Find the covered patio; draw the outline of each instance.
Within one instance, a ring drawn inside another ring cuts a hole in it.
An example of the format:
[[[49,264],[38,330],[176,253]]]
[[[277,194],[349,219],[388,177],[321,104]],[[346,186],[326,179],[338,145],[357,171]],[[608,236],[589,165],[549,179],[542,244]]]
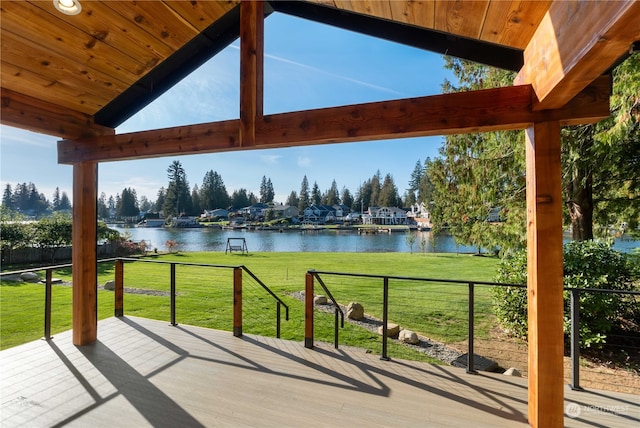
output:
[[[292,405],[261,407],[255,425],[282,424],[270,421],[267,407],[292,419],[303,414],[306,425],[352,412],[363,418],[378,414],[371,424],[416,417],[406,423],[462,426],[467,419],[474,425],[529,424],[546,428],[563,426],[566,390],[563,384],[562,213],[560,154],[560,129],[563,125],[595,122],[609,116],[610,69],[636,49],[640,36],[640,2],[504,1],[398,1],[392,0],[267,2],[249,0],[227,1],[87,2],[79,9],[60,13],[51,2],[2,2],[2,124],[63,138],[58,144],[58,162],[73,166],[73,331],[49,345],[40,343],[31,369],[25,356],[17,356],[12,385],[45,385],[31,373],[50,364],[71,373],[69,380],[79,384],[77,400],[63,400],[69,405],[88,398],[87,405],[61,412],[62,406],[47,406],[23,393],[9,404],[41,413],[52,424],[68,421],[84,426],[85,418],[111,415],[126,425],[144,419],[154,423],[144,397],[158,397],[158,411],[169,406],[189,423],[227,425],[224,418],[234,406],[221,407],[221,413],[208,420],[203,405],[235,397],[245,410],[235,416],[252,414],[257,402],[240,400],[264,375],[274,378],[283,392],[310,386],[334,406],[330,412],[322,400],[309,398],[308,405],[296,405],[304,393],[290,395]],[[332,352],[295,350],[305,354],[283,354],[280,346],[257,346],[257,339],[233,341],[221,362],[189,357],[192,345],[220,350],[212,339],[200,340],[180,328],[167,335],[152,333],[156,327],[136,328],[141,322],[108,321],[131,331],[118,335],[96,320],[96,210],[98,165],[102,162],[165,156],[504,130],[526,129],[529,344],[529,378],[526,386],[483,375],[473,382],[442,369],[407,368],[413,375],[382,374],[371,359],[363,368],[344,355],[330,355],[350,372],[346,377],[326,360]],[[514,86],[493,89],[265,115],[263,108],[264,19],[273,13],[284,13],[432,51],[518,72]],[[237,38],[240,42],[240,78],[239,115],[237,119],[117,135],[114,129]],[[231,368],[251,367],[251,380],[243,384],[221,381],[219,390],[197,389],[204,362],[212,377]],[[408,410],[376,401],[381,390],[387,399],[408,391],[429,394],[421,400],[407,393]],[[125,372],[140,383],[140,394],[132,394],[128,382],[108,378]],[[193,379],[188,386],[177,382],[169,390],[153,384],[165,377]],[[71,391],[61,379],[53,377],[48,390]],[[277,399],[270,384],[258,403]],[[172,342],[178,332],[191,339],[191,345]],[[298,376],[272,375],[300,369],[311,370]],[[295,367],[269,367],[270,362],[293,362]],[[131,368],[148,360],[153,364],[140,372]],[[439,388],[436,379],[452,382]],[[24,348],[2,354],[4,359]],[[465,415],[476,404],[481,410]],[[143,352],[143,342],[153,347]],[[306,410],[318,417],[307,418]]]
[[[227,332],[183,325],[174,327],[165,322],[133,317],[114,318],[99,322],[100,338],[92,344],[80,347],[73,346],[70,331],[57,335],[52,341],[36,341],[1,352],[2,427],[45,426],[111,427],[118,426],[163,426],[198,427],[202,426],[265,427],[333,426],[404,427],[433,426],[516,427],[527,426],[527,380],[492,373],[466,374],[464,369],[394,359],[388,362],[358,349],[335,349],[329,344],[317,343],[314,350],[306,349],[302,343],[250,335],[239,338]],[[600,391],[574,392],[565,386],[565,405],[572,416],[564,416],[565,427],[631,426],[640,422],[640,404],[634,395]]]

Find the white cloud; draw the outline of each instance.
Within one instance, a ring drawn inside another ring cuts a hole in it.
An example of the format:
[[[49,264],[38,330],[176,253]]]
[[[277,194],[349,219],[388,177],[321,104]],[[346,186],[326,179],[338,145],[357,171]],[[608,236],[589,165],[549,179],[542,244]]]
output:
[[[297,165],[302,168],[305,168],[310,167],[312,163],[311,158],[310,158],[306,156],[299,156],[297,161]]]
[[[261,160],[265,163],[272,165],[275,165],[279,163],[279,160],[283,157],[279,155],[260,155]]]

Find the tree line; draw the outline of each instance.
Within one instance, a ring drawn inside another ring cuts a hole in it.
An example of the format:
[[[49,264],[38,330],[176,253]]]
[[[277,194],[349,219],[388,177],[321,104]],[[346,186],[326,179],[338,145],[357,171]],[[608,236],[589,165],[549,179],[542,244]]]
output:
[[[6,184],[2,198],[2,208],[7,211],[19,212],[34,217],[39,217],[59,211],[68,211],[72,209],[70,200],[66,192],[56,187],[51,201],[49,201],[43,193],[39,192],[35,184],[31,182],[27,183],[17,183],[14,188],[10,184]]]

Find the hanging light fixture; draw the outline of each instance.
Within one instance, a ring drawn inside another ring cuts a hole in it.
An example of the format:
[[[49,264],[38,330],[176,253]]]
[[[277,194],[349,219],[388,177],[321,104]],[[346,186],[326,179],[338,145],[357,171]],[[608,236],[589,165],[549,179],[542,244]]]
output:
[[[60,12],[67,15],[76,15],[80,13],[82,8],[79,0],[53,0],[54,7]]]

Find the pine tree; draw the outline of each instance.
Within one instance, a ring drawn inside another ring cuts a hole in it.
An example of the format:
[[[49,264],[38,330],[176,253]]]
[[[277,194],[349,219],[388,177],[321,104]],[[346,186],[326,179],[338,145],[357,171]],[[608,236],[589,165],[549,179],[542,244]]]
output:
[[[306,174],[303,178],[299,194],[299,198],[298,209],[302,211],[307,208],[310,204],[309,185]]]
[[[314,182],[311,192],[310,202],[315,205],[320,205],[322,197],[320,191],[319,187],[317,183],[318,182]]]

